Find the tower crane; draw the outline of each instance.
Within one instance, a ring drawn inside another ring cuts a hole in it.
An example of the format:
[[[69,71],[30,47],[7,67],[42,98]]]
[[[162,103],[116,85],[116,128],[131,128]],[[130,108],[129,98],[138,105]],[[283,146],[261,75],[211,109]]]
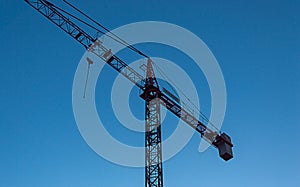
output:
[[[200,134],[202,138],[218,149],[220,157],[226,161],[233,158],[231,138],[226,133],[222,133],[209,127],[209,121],[197,118],[193,115],[180,104],[179,99],[164,88],[161,89],[156,78],[152,65],[153,63],[151,58],[112,33],[111,37],[147,59],[146,72],[146,77],[140,74],[135,70],[129,66],[121,59],[109,49],[107,49],[97,37],[93,37],[90,33],[77,25],[72,19],[79,21],[90,27],[96,31],[97,35],[106,33],[53,4],[45,0],[26,0],[24,1],[61,29],[85,47],[86,50],[94,54],[138,87],[142,92],[140,96],[145,102],[145,154],[145,187],[163,187],[162,149],[161,123],[160,114],[160,107],[162,106],[168,109],[169,111],[182,120]],[[71,6],[106,31],[109,32],[109,30],[99,24],[68,2],[64,0],[67,4]],[[92,64],[91,60],[87,58],[89,65]]]

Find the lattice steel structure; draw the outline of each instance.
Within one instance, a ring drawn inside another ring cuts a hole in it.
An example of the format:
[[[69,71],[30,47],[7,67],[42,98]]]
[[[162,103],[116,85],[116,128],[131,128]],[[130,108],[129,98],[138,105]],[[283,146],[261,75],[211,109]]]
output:
[[[145,154],[145,187],[163,187],[163,182],[162,161],[162,146],[161,127],[160,104],[161,106],[160,97],[160,92],[157,81],[155,77],[150,58],[148,60],[147,64],[146,77],[145,90],[141,97],[146,101],[145,110]]]
[[[208,122],[203,118],[199,119],[183,108],[180,103],[178,98],[174,98],[169,91],[161,92],[152,67],[152,62],[149,57],[131,46],[127,47],[131,49],[144,57],[148,58],[146,73],[146,77],[141,75],[136,71],[130,67],[122,60],[115,55],[111,50],[106,48],[101,41],[97,40],[99,35],[105,33],[90,25],[85,23],[88,26],[94,29],[95,33],[91,34],[80,27],[71,20],[71,18],[83,22],[75,16],[63,10],[51,3],[45,0],[26,0],[24,1],[39,12],[77,41],[82,45],[90,52],[93,53],[109,65],[142,90],[140,97],[145,100],[145,131],[145,187],[163,187],[162,150],[161,122],[160,111],[161,106],[165,107],[176,116],[185,122],[194,129],[201,134],[202,139],[203,138],[214,146],[219,150],[219,155],[226,161],[233,158],[231,138],[227,134],[218,132],[208,127]],[[118,37],[122,42],[125,42],[123,40]]]

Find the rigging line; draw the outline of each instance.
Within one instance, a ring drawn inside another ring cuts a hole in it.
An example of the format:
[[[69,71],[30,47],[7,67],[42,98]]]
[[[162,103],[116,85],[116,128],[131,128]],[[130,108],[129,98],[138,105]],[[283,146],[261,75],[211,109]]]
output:
[[[118,36],[102,25],[98,22],[93,19],[85,13],[67,1],[65,0],[63,0],[63,1],[77,11],[81,14],[83,15],[91,21],[96,24],[102,28],[110,34],[111,34],[119,40],[118,42],[122,44],[135,52],[147,58],[149,58],[149,57],[140,51],[136,48],[131,45],[127,42]]]
[[[186,104],[184,101],[181,101],[184,107],[185,106],[186,106],[188,110],[189,111],[193,113],[196,112],[196,114],[200,116],[204,121],[208,123],[207,117],[206,119],[205,116],[202,115],[204,114],[199,113],[198,110],[194,110],[196,109],[196,107],[194,107],[195,109],[194,109]],[[169,81],[172,82],[173,85],[175,83],[169,80],[171,79],[166,78],[166,76],[165,76],[159,71],[160,74],[168,80],[167,82]],[[174,85],[174,87],[178,89],[180,93],[184,93],[177,87],[179,86]],[[170,86],[174,93],[176,93],[175,88],[174,90],[173,86]],[[169,85],[170,85],[172,84],[166,83]],[[185,96],[187,99],[187,100],[189,99]]]
[[[101,33],[102,34],[106,35],[106,33],[105,32],[100,30],[92,25],[81,19],[68,12],[57,6],[53,4],[52,5],[52,6],[64,13],[80,22],[93,29]],[[111,36],[107,35],[108,37],[114,40],[115,40],[115,41],[120,43],[120,42],[116,40],[116,39]],[[121,43],[121,44],[125,45],[122,43]]]
[[[158,65],[154,62],[153,63],[154,65],[161,75],[163,76],[174,85],[174,87],[178,89],[184,96],[189,102],[191,104],[192,104],[197,111],[197,115],[198,113],[204,120],[218,131],[220,132],[220,129],[217,127],[210,121],[209,120],[198,108],[198,106],[197,108],[193,102],[191,102],[191,101],[177,85],[176,87],[176,84],[169,78],[168,77]]]
[[[88,67],[86,77],[85,85],[84,90],[83,98],[85,99],[86,95],[86,93],[88,81],[90,69],[90,65],[93,64],[92,60],[91,60],[88,58],[87,57]]]
[[[79,18],[68,12],[57,6],[53,4],[50,5],[62,12],[73,18],[89,27],[97,31],[102,34],[107,36],[108,37],[121,44],[129,48],[131,47],[127,46],[128,45],[121,42],[123,41],[120,41],[113,37],[114,36],[107,35],[107,33],[104,33],[106,32],[100,30],[94,26]]]
[[[176,95],[178,98],[177,92],[171,84],[167,81],[165,81],[167,84]],[[161,73],[160,72],[160,74],[161,74]],[[163,75],[162,74],[162,76],[163,76]]]
[[[119,37],[107,29],[99,23],[94,20],[84,13],[66,1],[64,0],[62,0],[71,6],[73,8],[101,27],[103,28],[111,34],[119,39],[119,40],[109,35],[108,35],[103,31],[102,31],[83,20],[66,11],[55,5],[51,3],[51,7],[52,6],[63,12],[68,15],[82,23],[99,32],[107,36],[117,42],[125,46],[143,56],[147,58],[149,58],[149,57]],[[209,120],[191,101],[190,100],[179,87],[175,86],[177,85],[167,77],[166,74],[162,73],[160,74],[165,75],[166,79],[168,79],[184,96],[195,108],[199,113],[198,113],[202,118],[206,120],[207,123],[211,125],[219,131],[219,128],[218,128],[211,122]],[[159,71],[159,69],[163,72],[158,66],[156,63],[153,63]]]
[[[187,100],[188,100],[192,103],[189,99],[179,87],[165,74],[161,68],[159,68],[159,67],[154,61],[153,63],[161,75],[163,76],[174,85],[174,87],[178,89],[185,97]],[[196,105],[195,108],[197,108]],[[173,88],[172,90],[174,91]]]
[[[118,39],[118,42],[124,45],[132,50],[137,53],[144,57],[149,58],[149,56],[139,50],[115,34],[101,24],[95,20],[79,9],[67,1],[65,0],[63,0],[64,2],[74,9],[87,18],[91,21],[99,26],[109,33],[111,34]],[[113,40],[117,41],[116,39]]]

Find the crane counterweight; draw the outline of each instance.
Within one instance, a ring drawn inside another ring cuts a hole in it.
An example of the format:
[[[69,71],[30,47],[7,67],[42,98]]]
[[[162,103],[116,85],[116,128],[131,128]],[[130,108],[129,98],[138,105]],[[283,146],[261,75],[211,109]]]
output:
[[[226,161],[231,160],[229,159],[233,158],[233,154],[232,149],[233,145],[231,141],[231,139],[226,133],[222,133],[221,135],[216,137],[215,142],[213,142],[213,146],[214,145],[218,148],[219,154],[219,156],[225,160]]]

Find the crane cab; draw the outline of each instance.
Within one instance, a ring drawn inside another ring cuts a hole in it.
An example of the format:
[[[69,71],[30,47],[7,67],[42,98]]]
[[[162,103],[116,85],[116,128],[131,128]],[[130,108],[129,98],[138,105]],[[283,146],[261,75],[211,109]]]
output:
[[[219,152],[219,156],[226,161],[231,160],[229,159],[233,158],[233,154],[232,150],[233,144],[231,143],[231,139],[227,134],[223,133],[221,135],[216,137],[214,144],[217,147]]]

